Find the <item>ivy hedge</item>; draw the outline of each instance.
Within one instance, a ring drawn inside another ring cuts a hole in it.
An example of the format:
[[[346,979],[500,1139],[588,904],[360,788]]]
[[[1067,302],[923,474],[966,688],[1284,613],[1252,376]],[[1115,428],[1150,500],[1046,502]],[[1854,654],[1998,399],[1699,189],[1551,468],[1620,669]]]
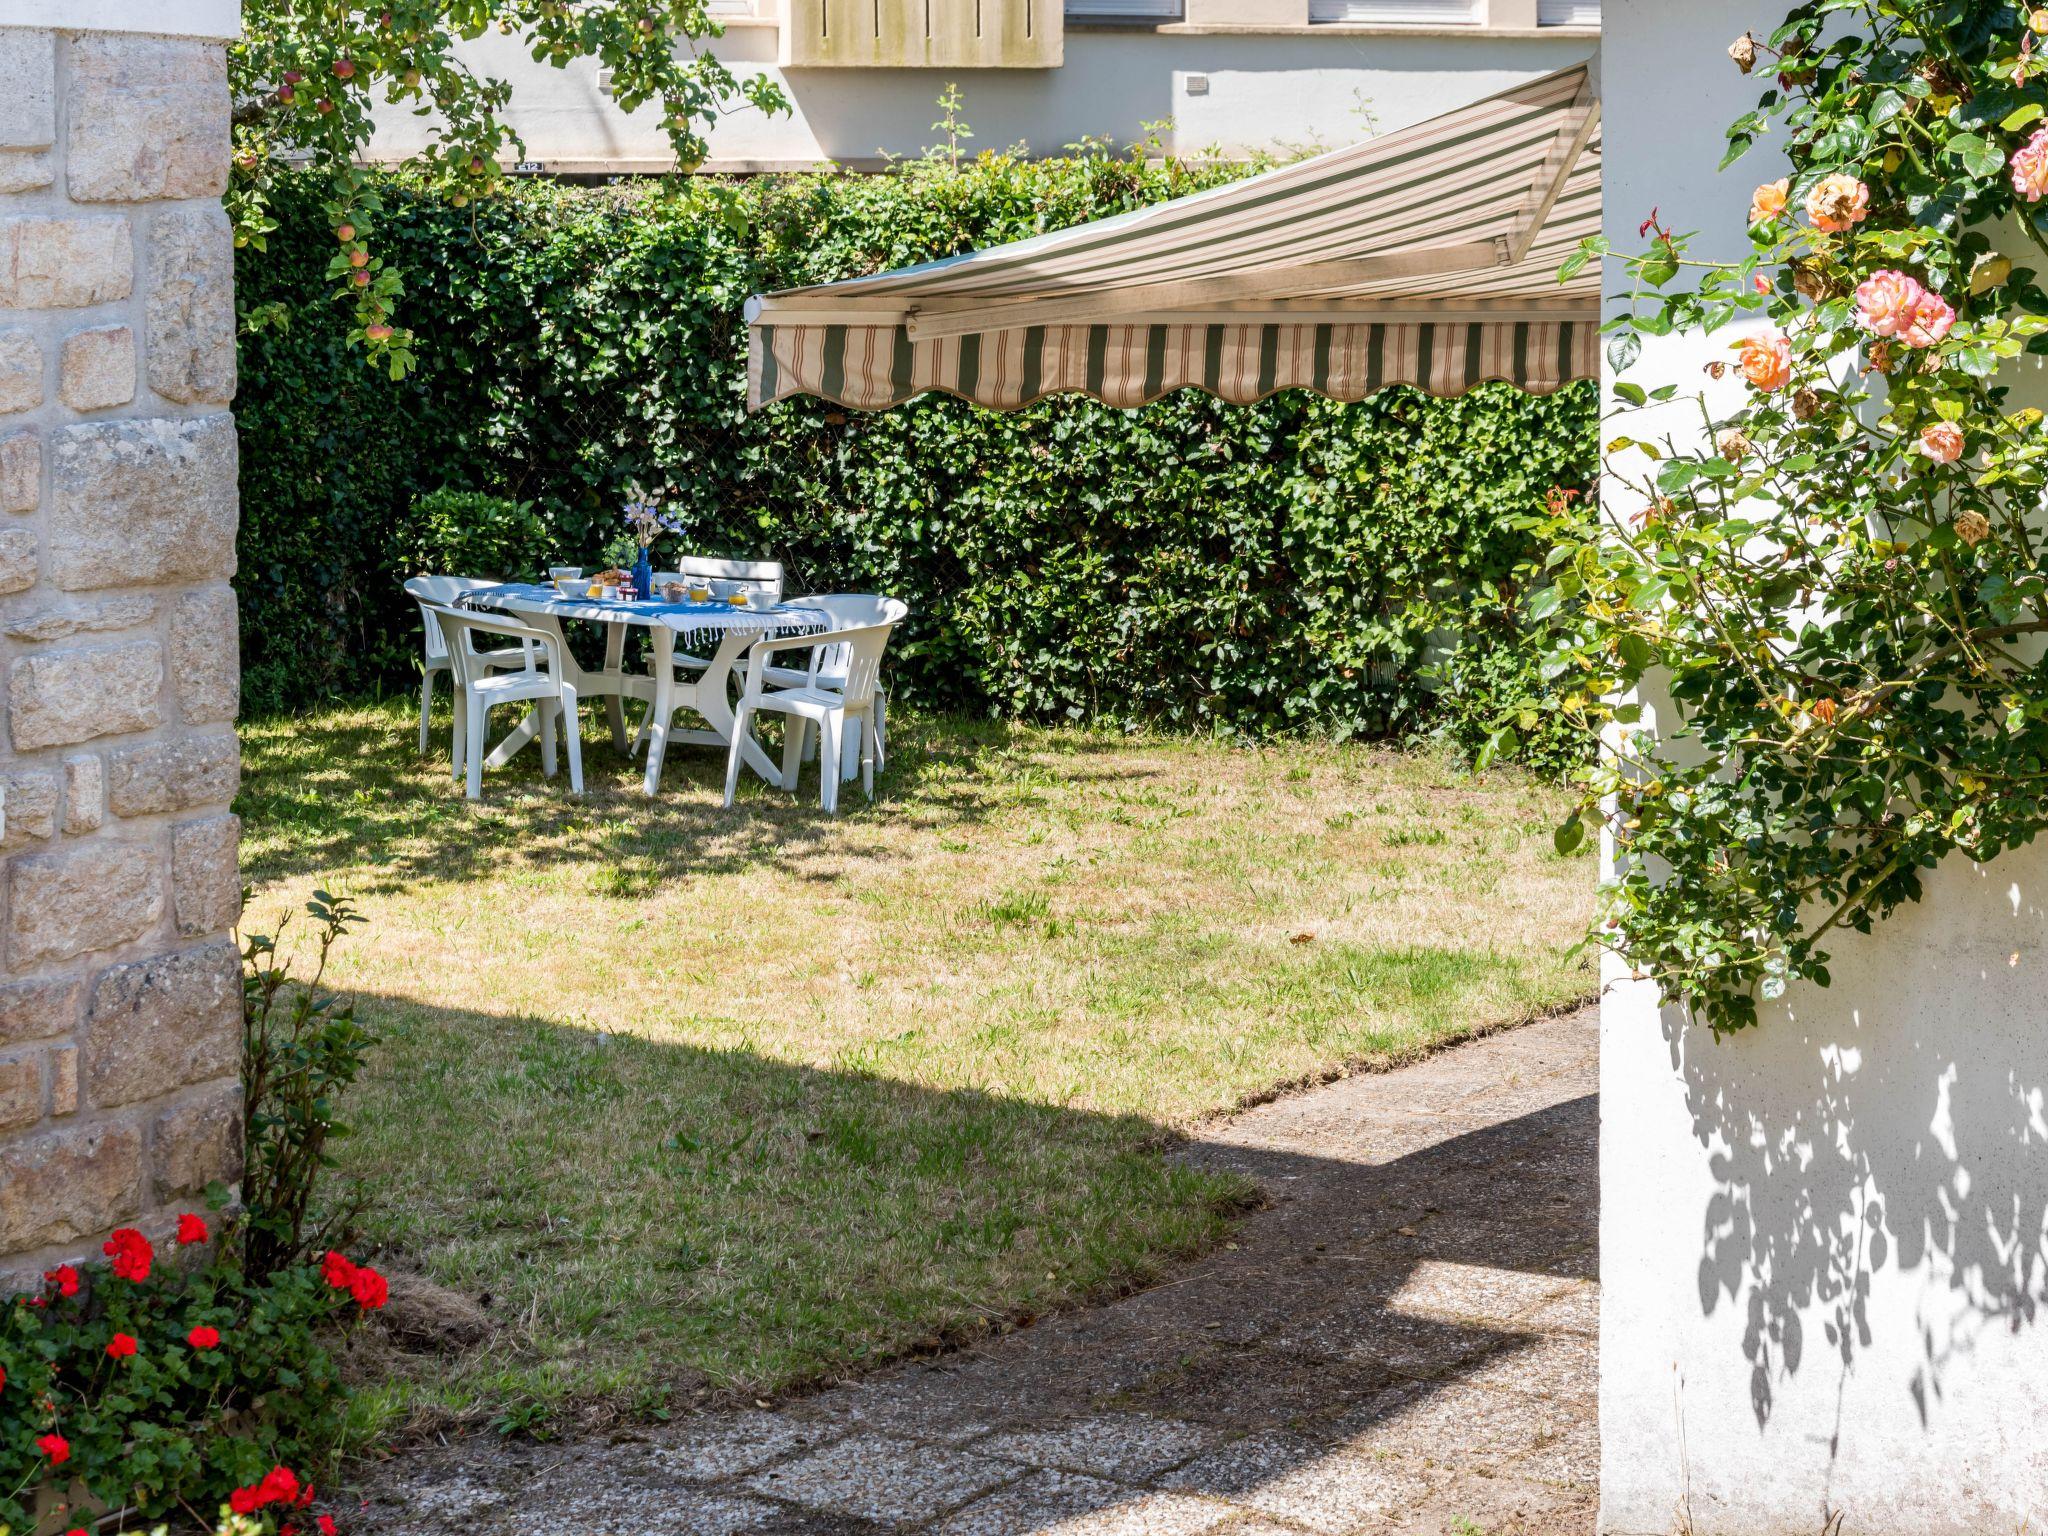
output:
[[[264,712],[411,682],[418,623],[398,584],[424,564],[485,575],[531,571],[550,556],[591,562],[615,536],[627,484],[662,488],[698,552],[780,557],[796,590],[882,590],[906,598],[916,615],[892,663],[898,695],[935,707],[1045,719],[1091,719],[1259,734],[1295,730],[1386,737],[1442,726],[1470,749],[1492,742],[1559,767],[1581,748],[1555,729],[1523,635],[1534,518],[1554,488],[1585,489],[1596,470],[1598,407],[1590,384],[1537,400],[1496,384],[1445,402],[1402,388],[1349,407],[1292,392],[1246,408],[1187,392],[1137,411],[1060,398],[1005,416],[943,398],[867,416],[804,400],[746,415],[743,302],[750,293],[948,254],[1176,196],[1236,171],[1086,151],[1064,160],[919,161],[887,176],[807,175],[722,184],[580,188],[529,182],[462,210],[395,177],[376,186],[373,239],[407,281],[403,320],[424,338],[414,374],[394,381],[344,345],[350,320],[326,273],[334,241],[318,180],[286,177],[272,193],[279,229],[241,257],[242,592],[246,707]],[[442,492],[485,493],[518,504],[467,533]]]

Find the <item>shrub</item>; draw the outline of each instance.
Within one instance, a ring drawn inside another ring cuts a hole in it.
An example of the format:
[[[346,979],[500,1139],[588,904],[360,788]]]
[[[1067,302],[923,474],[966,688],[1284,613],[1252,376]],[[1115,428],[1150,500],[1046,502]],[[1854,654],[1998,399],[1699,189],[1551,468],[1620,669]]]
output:
[[[288,316],[243,340],[244,686],[252,710],[405,683],[417,673],[417,617],[397,588],[421,559],[414,501],[433,492],[481,492],[529,505],[561,558],[593,566],[633,483],[654,489],[689,522],[697,552],[782,558],[794,590],[888,590],[915,613],[892,657],[892,684],[903,698],[952,711],[1258,733],[1291,730],[1381,736],[1432,729],[1447,714],[1461,743],[1486,742],[1501,722],[1486,712],[1547,693],[1518,648],[1519,571],[1542,554],[1527,525],[1553,487],[1586,488],[1595,463],[1595,391],[1589,383],[1540,400],[1494,384],[1449,401],[1398,388],[1351,407],[1292,393],[1240,408],[1187,391],[1135,412],[1059,397],[1006,416],[940,397],[865,416],[806,399],[746,414],[743,300],[750,293],[954,252],[1140,206],[1239,174],[1235,168],[1089,153],[1052,162],[988,155],[959,168],[920,162],[896,175],[774,177],[721,186],[570,188],[530,182],[463,210],[386,177],[379,240],[408,274],[408,317],[423,338],[417,373],[396,383],[352,353],[324,272],[331,245],[319,183],[280,182],[268,252],[240,254],[243,299]],[[1439,700],[1431,635],[1466,634]],[[454,545],[457,502],[442,499],[450,518],[435,548],[450,566],[485,557]]]
[[[362,919],[347,901],[319,890],[306,908],[319,926],[315,973],[305,982],[294,981],[289,963],[278,959],[277,946],[288,920],[280,921],[277,937],[253,934],[244,940],[244,1038],[243,1063],[246,1217],[241,1226],[244,1269],[258,1279],[305,1261],[313,1251],[343,1240],[360,1207],[356,1200],[343,1196],[317,1222],[312,1215],[321,1175],[335,1164],[327,1145],[349,1133],[337,1116],[338,1098],[354,1082],[376,1037],[356,1020],[354,1004],[320,990],[333,944]]]
[[[68,1502],[81,1526],[102,1511],[124,1510],[144,1519],[234,1505],[238,1512],[311,1504],[312,1488],[285,1468],[315,1455],[337,1437],[341,1401],[336,1366],[321,1336],[335,1321],[382,1304],[382,1284],[361,1281],[362,1269],[334,1255],[347,1270],[303,1264],[251,1278],[235,1260],[236,1233],[225,1232],[208,1260],[186,1263],[186,1250],[202,1251],[213,1235],[195,1212],[181,1218],[178,1256],[160,1256],[141,1232],[123,1228],[105,1245],[112,1264],[52,1269],[37,1294],[14,1298],[0,1320],[0,1529],[40,1530],[39,1498]]]
[[[531,504],[481,492],[440,489],[415,499],[397,551],[411,574],[453,573],[507,580],[530,579],[545,567],[554,551],[553,531]]]
[[[191,1211],[178,1218],[173,1252],[161,1255],[143,1231],[121,1228],[104,1245],[108,1265],[57,1266],[34,1294],[16,1297],[0,1313],[0,1532],[44,1529],[51,1500],[69,1504],[83,1526],[102,1512],[124,1511],[144,1519],[179,1513],[202,1525],[201,1511],[226,1505],[257,1524],[225,1520],[221,1529],[248,1536],[314,1501],[311,1485],[288,1468],[314,1465],[337,1439],[343,1396],[326,1337],[336,1324],[385,1304],[384,1277],[332,1250],[313,1256],[356,1209],[342,1200],[318,1223],[309,1216],[330,1140],[347,1132],[335,1118],[338,1096],[352,1083],[374,1038],[355,1022],[353,1006],[319,990],[332,946],[359,919],[349,905],[320,891],[307,909],[319,925],[318,964],[309,982],[294,981],[271,936],[251,935],[244,947],[246,1206],[222,1213],[226,1191],[212,1191],[213,1220]]]

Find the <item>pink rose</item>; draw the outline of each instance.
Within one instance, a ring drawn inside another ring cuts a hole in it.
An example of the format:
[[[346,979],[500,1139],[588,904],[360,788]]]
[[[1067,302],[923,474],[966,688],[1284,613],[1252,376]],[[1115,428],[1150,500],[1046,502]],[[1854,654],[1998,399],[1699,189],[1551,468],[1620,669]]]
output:
[[[1790,345],[1787,337],[1781,332],[1773,332],[1745,340],[1740,347],[1738,366],[1745,379],[1760,392],[1771,393],[1783,388],[1792,378],[1792,363]]]
[[[1825,178],[1808,194],[1806,212],[1816,228],[1829,233],[1846,232],[1866,217],[1870,198],[1869,188],[1857,178],[1843,173],[1835,173]]]
[[[1937,464],[1950,464],[1956,462],[1964,453],[1965,437],[1962,428],[1957,423],[1941,421],[1925,427],[1922,431],[1915,451]]]
[[[2016,194],[2028,203],[2039,202],[2048,192],[2048,126],[2043,126],[2019,149],[2013,153],[2010,163],[2011,180]]]
[[[1927,295],[1919,283],[1906,273],[1886,268],[1875,273],[1860,284],[1855,293],[1857,322],[1865,329],[1880,337],[1896,337],[1912,323],[1917,306]]]
[[[1952,306],[1938,295],[1922,290],[1897,337],[1913,347],[1931,347],[1939,344],[1953,328],[1956,317]]]

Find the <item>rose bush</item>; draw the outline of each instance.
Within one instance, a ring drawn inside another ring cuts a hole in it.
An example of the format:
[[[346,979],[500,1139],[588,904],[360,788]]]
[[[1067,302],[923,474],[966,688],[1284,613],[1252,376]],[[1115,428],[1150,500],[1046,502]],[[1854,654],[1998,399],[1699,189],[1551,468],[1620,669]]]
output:
[[[1567,847],[1606,811],[1619,854],[1595,935],[1717,1029],[1744,1027],[1795,978],[1827,984],[1829,934],[1870,926],[1922,893],[1924,872],[1953,855],[1984,861],[2034,838],[2048,818],[2048,584],[2039,509],[2048,479],[2048,435],[2039,410],[2012,401],[2000,365],[2048,349],[2048,298],[2016,252],[2048,252],[2048,14],[1984,0],[1939,0],[1907,7],[1813,0],[1764,41],[1746,35],[1729,51],[1739,69],[1776,68],[1759,106],[1730,129],[1730,163],[1766,133],[1780,133],[1792,174],[1755,190],[1747,257],[1705,261],[1651,213],[1645,250],[1627,259],[1633,313],[1610,323],[1620,426],[1607,445],[1610,494],[1605,523],[1585,514],[1550,519],[1558,612],[1552,668],[1577,680],[1570,705],[1614,747],[1588,779],[1582,816],[1559,831]],[[1644,336],[1740,324],[1738,379],[1696,397],[1626,379]],[[1674,705],[1651,724],[1639,693],[1662,683]]]

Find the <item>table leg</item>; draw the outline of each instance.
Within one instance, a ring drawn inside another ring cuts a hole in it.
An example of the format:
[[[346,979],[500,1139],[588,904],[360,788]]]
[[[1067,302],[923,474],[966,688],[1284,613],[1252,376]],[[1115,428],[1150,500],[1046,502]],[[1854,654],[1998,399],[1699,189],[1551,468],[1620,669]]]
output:
[[[651,626],[652,660],[654,695],[647,724],[648,736],[645,793],[651,797],[658,792],[661,773],[674,705],[674,651],[675,631],[659,624]]]
[[[505,765],[539,734],[541,717],[538,705],[530,709],[519,725],[512,730],[484,760],[484,767],[495,769]],[[471,743],[472,750],[480,750],[484,742]]]
[[[605,678],[615,683],[623,675],[623,655],[627,626],[624,622],[607,622],[604,671]],[[622,752],[626,751],[628,742],[620,693],[615,685],[606,698],[606,713],[615,748]]]
[[[699,702],[696,710],[729,746],[737,728],[729,696],[729,682],[739,658],[761,635],[754,632],[743,631],[726,634],[697,685]],[[746,764],[765,781],[779,785],[782,777],[780,768],[749,733],[741,742],[741,755]]]

